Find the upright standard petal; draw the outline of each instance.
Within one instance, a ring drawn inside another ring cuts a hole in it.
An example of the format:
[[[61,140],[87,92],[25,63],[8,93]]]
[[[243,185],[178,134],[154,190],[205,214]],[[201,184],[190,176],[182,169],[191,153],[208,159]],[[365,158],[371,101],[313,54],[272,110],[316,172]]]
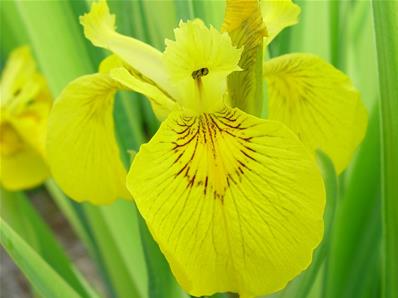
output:
[[[312,150],[321,149],[333,160],[337,173],[341,173],[348,165],[356,148],[363,139],[366,131],[368,117],[366,109],[360,98],[358,91],[354,88],[349,78],[341,72],[317,56],[306,54],[289,54],[270,60],[264,64],[264,74],[269,84],[269,118],[281,121],[294,131],[305,144]]]
[[[239,63],[243,71],[231,73],[228,77],[228,92],[232,106],[254,115],[259,115],[262,110],[262,88],[263,40],[267,33],[261,13],[260,2],[257,0],[244,1],[240,0],[227,0],[225,16],[222,30],[227,32],[231,38],[233,45],[239,48],[243,47],[243,51]]]
[[[299,6],[293,3],[292,0],[262,0],[261,3],[264,22],[267,29],[268,35],[266,39],[266,45],[272,42],[273,39],[285,28],[294,25],[298,23],[298,18],[300,14],[301,10]]]
[[[120,34],[115,31],[115,16],[111,14],[105,0],[101,0],[92,4],[90,12],[81,17],[80,21],[84,28],[85,36],[96,46],[106,48],[114,53],[136,70],[155,82],[170,94],[174,94],[174,90],[169,83],[169,78],[163,63],[162,57],[162,53],[156,49],[136,39]]]
[[[166,40],[166,49],[164,53],[164,60],[172,83],[178,91],[177,99],[180,105],[197,112],[210,112],[219,109],[223,104],[223,97],[226,90],[226,79],[229,74],[235,71],[241,70],[238,65],[242,51],[242,49],[237,49],[232,45],[231,40],[227,33],[220,33],[214,27],[207,28],[201,20],[197,19],[196,20],[185,22],[180,22],[179,26],[175,31],[176,41]]]
[[[313,157],[295,135],[281,123],[259,119],[236,109],[226,108],[217,113],[191,114],[182,111],[171,113],[148,144],[142,146],[134,160],[127,178],[128,188],[135,199],[137,206],[166,257],[177,279],[186,291],[195,296],[206,296],[218,292],[237,292],[246,297],[270,293],[278,290],[310,264],[313,251],[320,241],[323,233],[323,213],[325,198],[323,182]]]
[[[126,171],[120,159],[120,154],[115,137],[113,115],[114,94],[119,85],[106,74],[95,74],[81,77],[72,82],[65,88],[55,104],[49,118],[47,141],[47,149],[50,168],[55,179],[62,189],[72,198],[78,201],[88,201],[95,204],[102,204],[109,203],[118,198],[130,199],[125,186]]]

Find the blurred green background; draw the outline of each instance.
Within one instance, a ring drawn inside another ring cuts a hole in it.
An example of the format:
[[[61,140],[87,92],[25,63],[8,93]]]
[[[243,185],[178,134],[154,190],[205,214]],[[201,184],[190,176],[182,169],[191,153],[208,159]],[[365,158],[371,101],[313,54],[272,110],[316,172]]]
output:
[[[351,298],[356,297],[398,297],[397,246],[398,204],[397,125],[398,13],[397,1],[297,1],[302,10],[299,24],[284,30],[268,48],[268,57],[295,52],[306,52],[318,55],[349,75],[358,89],[369,112],[369,125],[366,137],[349,168],[337,178],[327,157],[320,156],[328,194],[325,238],[317,250],[311,267],[290,283],[286,289],[271,296],[280,298],[301,297]],[[40,188],[26,192],[12,193],[1,190],[2,244],[29,281],[25,282],[2,252],[1,297],[150,297],[187,297],[175,281],[164,258],[149,233],[134,205],[120,200],[109,206],[97,207],[87,204],[78,204],[64,196],[53,181],[49,180]],[[1,0],[0,20],[1,30],[0,60],[2,68],[10,51],[20,45],[30,45],[41,71],[45,76],[55,98],[67,83],[80,75],[96,72],[98,64],[108,53],[91,45],[84,37],[77,18],[89,10],[89,1],[23,1]],[[179,20],[198,17],[218,28],[222,25],[225,1],[162,1],[126,0],[122,1],[109,1],[110,10],[117,15],[117,27],[119,32],[135,37],[163,50],[165,38],[171,38]],[[120,92],[116,101],[115,115],[117,132],[125,163],[129,163],[128,149],[137,150],[157,129],[159,124],[146,101],[138,95]],[[221,294],[214,297],[233,297],[233,294]]]

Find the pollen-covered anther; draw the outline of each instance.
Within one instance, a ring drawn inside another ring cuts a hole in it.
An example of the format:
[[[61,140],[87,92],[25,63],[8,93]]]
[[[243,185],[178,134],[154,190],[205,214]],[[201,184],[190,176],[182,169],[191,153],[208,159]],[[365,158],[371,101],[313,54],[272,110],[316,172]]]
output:
[[[200,69],[193,71],[192,74],[193,79],[198,80],[196,79],[200,79],[202,76],[206,76],[209,72],[208,68],[200,68]]]

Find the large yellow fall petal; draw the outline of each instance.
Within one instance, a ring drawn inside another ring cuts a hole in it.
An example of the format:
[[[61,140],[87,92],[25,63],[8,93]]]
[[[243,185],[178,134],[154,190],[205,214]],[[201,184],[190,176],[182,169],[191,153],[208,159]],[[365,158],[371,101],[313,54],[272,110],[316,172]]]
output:
[[[174,94],[174,91],[169,82],[169,78],[164,65],[161,52],[147,44],[133,38],[120,34],[115,31],[115,16],[111,14],[105,0],[101,0],[92,4],[90,12],[81,17],[80,21],[84,28],[85,36],[96,46],[108,49],[117,55],[132,67],[155,82],[169,93]]]
[[[264,74],[269,84],[269,118],[281,121],[291,128],[311,150],[321,149],[333,160],[337,173],[341,173],[347,166],[350,161],[355,150],[364,137],[367,125],[367,111],[361,100],[358,92],[353,86],[349,78],[341,72],[317,56],[306,54],[289,54],[270,60],[264,64]]]
[[[206,296],[218,292],[237,292],[246,297],[269,293],[279,290],[310,264],[313,250],[321,240],[323,232],[323,213],[325,198],[323,182],[313,157],[295,135],[281,123],[260,119],[235,109],[226,108],[220,112],[197,115],[181,111],[172,112],[148,144],[142,146],[134,160],[127,178],[128,188],[135,199],[138,209],[145,219],[151,232],[165,255],[177,280],[188,293],[195,296]]]
[[[130,198],[125,186],[126,172],[120,159],[120,153],[115,138],[113,115],[114,94],[119,85],[106,74],[95,74],[81,77],[72,82],[65,88],[55,104],[49,118],[47,141],[47,151],[50,168],[55,179],[60,186],[69,196],[78,201],[87,201],[97,204],[109,203],[118,198]]]
[[[292,0],[262,0],[261,2],[263,18],[268,34],[268,35],[265,41],[266,45],[272,42],[273,39],[285,28],[294,25],[298,23],[298,18],[300,14],[301,10],[299,6],[293,3]]]

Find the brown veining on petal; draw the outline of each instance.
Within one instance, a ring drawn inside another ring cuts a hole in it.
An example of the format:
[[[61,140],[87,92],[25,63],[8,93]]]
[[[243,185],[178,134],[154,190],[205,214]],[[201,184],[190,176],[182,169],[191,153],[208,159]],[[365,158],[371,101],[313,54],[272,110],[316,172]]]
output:
[[[246,165],[249,161],[256,161],[255,156],[256,151],[251,145],[251,137],[246,136],[244,132],[249,126],[245,125],[245,117],[237,115],[235,112],[226,109],[217,113],[205,113],[195,116],[180,118],[180,122],[176,122],[178,129],[174,128],[173,130],[178,136],[172,144],[172,149],[177,157],[173,163],[178,165],[175,176],[182,176],[187,178],[187,188],[199,187],[203,188],[203,193],[205,197],[210,197],[223,201],[225,193],[232,183],[236,184],[240,182],[245,172],[250,170]],[[223,151],[228,150],[229,146],[237,146],[233,151],[240,154],[227,154]]]

